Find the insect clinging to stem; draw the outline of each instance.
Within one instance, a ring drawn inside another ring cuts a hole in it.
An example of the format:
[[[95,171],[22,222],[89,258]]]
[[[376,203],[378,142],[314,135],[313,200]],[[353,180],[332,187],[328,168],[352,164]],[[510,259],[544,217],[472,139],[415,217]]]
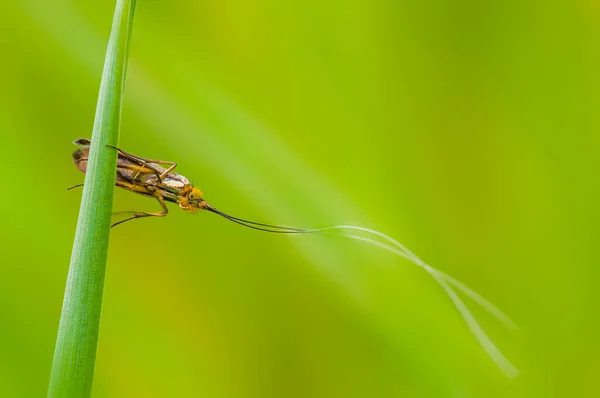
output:
[[[276,233],[304,233],[309,231],[296,228],[285,227],[255,222],[231,216],[208,204],[204,199],[202,191],[194,186],[185,176],[179,174],[173,171],[178,165],[174,162],[144,158],[134,155],[116,147],[109,146],[118,152],[116,176],[116,186],[147,197],[156,199],[161,207],[161,211],[155,212],[118,212],[131,214],[130,217],[112,224],[112,227],[137,218],[150,217],[164,217],[169,213],[165,202],[177,203],[181,209],[188,212],[194,212],[206,210],[219,215],[235,223],[257,230]],[[73,152],[73,161],[80,171],[86,173],[91,140],[80,138],[73,142],[80,147]],[[84,185],[78,184],[68,189]]]
[[[178,165],[174,162],[143,158],[132,154],[110,145],[108,149],[118,151],[116,175],[116,186],[159,201],[162,210],[158,212],[142,212],[130,211],[131,216],[113,224],[112,227],[133,219],[147,217],[164,217],[169,213],[165,202],[177,203],[183,211],[192,212],[206,210],[219,215],[233,222],[253,229],[267,232],[287,234],[322,233],[337,233],[349,238],[369,243],[393,253],[411,262],[424,270],[441,286],[453,303],[479,343],[503,373],[509,377],[516,377],[519,371],[500,351],[482,329],[462,300],[453,289],[457,289],[476,302],[489,312],[507,327],[511,329],[517,328],[509,317],[490,302],[461,282],[442,272],[423,261],[398,241],[383,233],[363,227],[343,225],[312,229],[299,229],[255,222],[231,216],[206,203],[202,192],[197,188],[184,176],[173,171]],[[78,169],[85,173],[87,168],[91,140],[80,138],[73,142],[80,147],[73,154],[73,160]],[[84,185],[78,184],[68,189]]]

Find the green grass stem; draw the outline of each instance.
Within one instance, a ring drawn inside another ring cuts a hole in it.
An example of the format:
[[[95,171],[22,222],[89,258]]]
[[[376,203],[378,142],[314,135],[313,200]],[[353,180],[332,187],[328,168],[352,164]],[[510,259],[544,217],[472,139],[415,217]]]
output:
[[[118,145],[128,50],[136,0],[117,0],[113,22],[104,65],[92,135],[92,141],[75,237],[56,344],[48,393],[48,397],[89,397],[91,393],[98,339],[109,236],[115,179],[117,152],[113,149],[107,148],[107,144]]]

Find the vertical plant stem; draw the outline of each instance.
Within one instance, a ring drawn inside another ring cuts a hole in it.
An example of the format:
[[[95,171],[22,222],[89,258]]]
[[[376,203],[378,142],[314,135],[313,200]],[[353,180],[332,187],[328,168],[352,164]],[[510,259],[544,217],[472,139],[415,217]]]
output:
[[[105,60],[92,136],[92,140],[79,215],[70,265],[56,344],[48,393],[48,397],[90,397],[95,363],[100,320],[115,178],[117,152],[106,145],[118,145],[123,96],[129,43],[136,0],[117,0],[115,12]]]

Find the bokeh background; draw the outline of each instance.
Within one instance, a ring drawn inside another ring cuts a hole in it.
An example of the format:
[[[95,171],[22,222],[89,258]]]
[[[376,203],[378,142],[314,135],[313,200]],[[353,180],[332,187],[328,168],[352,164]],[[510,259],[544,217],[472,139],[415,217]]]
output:
[[[422,269],[377,248],[339,237],[270,235],[243,228],[211,214],[187,215],[172,206],[167,218],[138,220],[112,230],[93,397],[589,397],[597,393],[600,366],[598,262],[600,110],[600,4],[594,0],[424,1],[174,1],[140,0],[135,17],[120,146],[136,154],[179,162],[179,171],[204,190],[210,204],[239,217],[300,227],[352,224],[375,228],[400,240],[429,263],[464,282],[502,308],[521,328],[510,332],[465,297],[484,329],[522,373],[514,380],[506,378],[480,348],[442,289]],[[93,2],[21,0],[1,6],[0,153],[4,165],[0,201],[0,397],[42,397],[46,392],[81,193],[65,189],[84,180],[71,162],[72,140],[90,136],[114,1]],[[157,210],[157,203],[119,190],[115,199],[115,210]]]

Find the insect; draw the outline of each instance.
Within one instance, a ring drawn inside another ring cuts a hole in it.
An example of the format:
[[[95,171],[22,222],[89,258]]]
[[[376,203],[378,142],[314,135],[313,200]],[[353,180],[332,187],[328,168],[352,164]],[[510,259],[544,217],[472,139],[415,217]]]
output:
[[[516,328],[513,322],[495,306],[480,295],[459,281],[427,264],[398,241],[383,233],[363,227],[343,225],[312,229],[298,229],[254,222],[231,216],[218,210],[207,203],[201,191],[193,186],[186,177],[174,172],[177,164],[173,162],[143,158],[112,146],[108,148],[118,151],[116,178],[116,186],[158,200],[162,210],[158,212],[123,212],[133,214],[124,220],[114,223],[112,227],[133,219],[147,217],[162,217],[168,214],[167,202],[177,203],[183,211],[194,212],[206,210],[219,215],[231,221],[253,229],[267,232],[292,234],[305,233],[333,233],[337,231],[348,238],[369,243],[391,252],[413,263],[428,272],[448,295],[480,344],[500,369],[509,377],[515,377],[520,372],[503,355],[481,328],[464,303],[453,289],[457,289],[478,303],[509,328]],[[73,161],[82,172],[86,173],[91,140],[80,138],[73,142],[80,147],[73,154]],[[78,184],[68,189],[84,185]]]
[[[197,188],[184,176],[173,171],[178,165],[174,162],[144,158],[132,154],[113,146],[107,146],[118,152],[116,176],[116,186],[147,197],[156,199],[161,207],[161,211],[155,212],[118,212],[132,214],[127,218],[112,224],[112,227],[137,218],[150,217],[164,217],[169,213],[165,202],[177,203],[181,209],[188,212],[194,212],[206,210],[219,215],[231,221],[250,228],[266,232],[281,233],[305,233],[310,231],[299,229],[259,223],[231,216],[220,211],[206,202],[200,189]],[[73,142],[80,147],[73,152],[73,161],[80,171],[86,173],[91,140],[80,138]],[[78,184],[68,188],[71,189],[84,184]]]

